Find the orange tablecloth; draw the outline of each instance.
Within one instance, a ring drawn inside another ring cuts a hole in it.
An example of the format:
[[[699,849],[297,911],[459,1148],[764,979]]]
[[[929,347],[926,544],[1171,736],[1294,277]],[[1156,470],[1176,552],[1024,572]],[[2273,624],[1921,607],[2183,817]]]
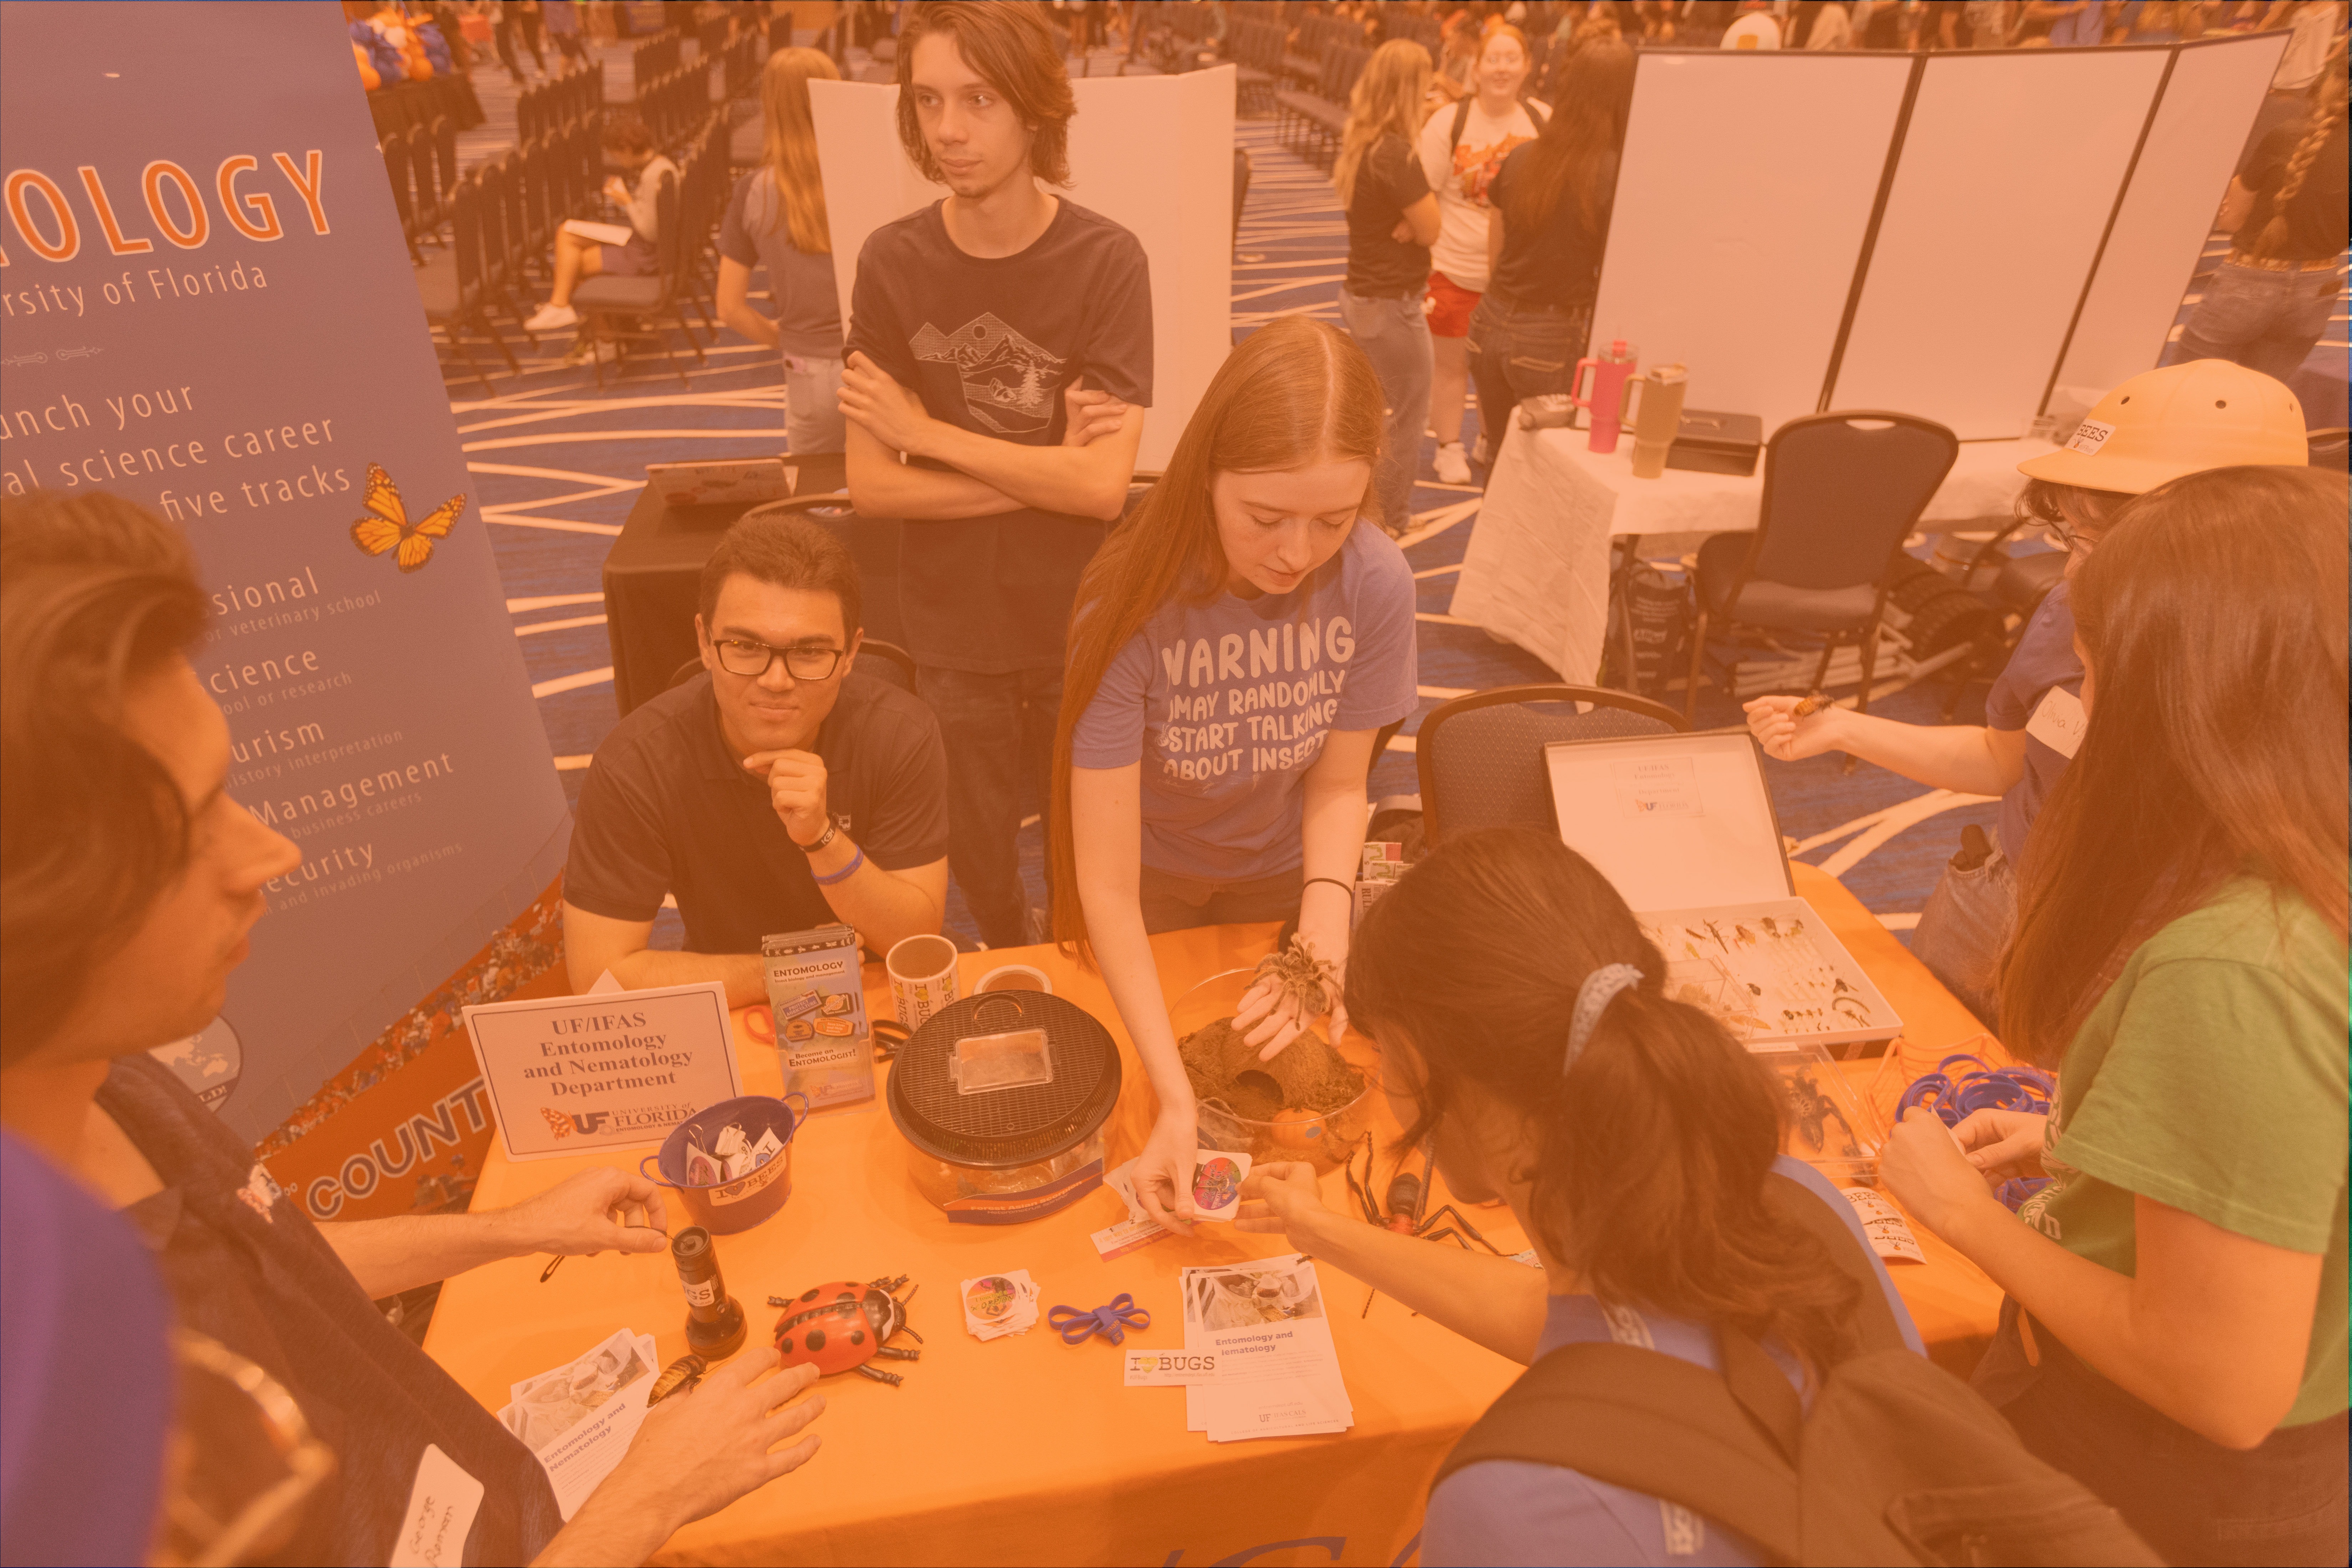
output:
[[[1360,1316],[1365,1289],[1325,1265],[1333,1333],[1354,1407],[1355,1427],[1343,1435],[1217,1445],[1185,1428],[1180,1391],[1121,1387],[1117,1353],[1101,1343],[1066,1346],[1046,1328],[982,1345],[962,1331],[957,1283],[987,1271],[1028,1268],[1050,1304],[1090,1308],[1129,1290],[1154,1319],[1130,1343],[1174,1347],[1183,1339],[1175,1274],[1181,1267],[1282,1252],[1278,1237],[1238,1236],[1211,1226],[1104,1264],[1087,1237],[1126,1212],[1106,1189],[1045,1220],[1012,1227],[953,1226],[915,1193],[904,1173],[904,1145],[879,1104],[817,1115],[795,1137],[793,1198],[764,1225],[717,1242],[729,1288],[763,1334],[774,1320],[764,1298],[826,1280],[910,1273],[920,1285],[910,1317],[927,1341],[900,1389],[846,1376],[825,1384],[824,1446],[809,1466],[677,1535],[661,1561],[723,1563],[1393,1563],[1416,1538],[1426,1482],[1446,1449],[1519,1369],[1382,1298]],[[573,1258],[545,1285],[535,1257],[483,1267],[450,1281],[442,1293],[425,1347],[469,1391],[495,1410],[513,1382],[567,1360],[622,1325],[654,1334],[664,1363],[684,1352],[684,1304],[667,1256]],[[1798,884],[1907,1021],[1911,1058],[1933,1058],[1979,1032],[1975,1022],[1839,884],[1801,866]],[[1973,1267],[1925,1236],[1930,1261],[1895,1275],[1925,1336],[1962,1372],[1991,1331],[1999,1293]],[[1111,1026],[1131,1075],[1110,1133],[1113,1163],[1135,1152],[1148,1121],[1150,1093],[1102,983],[1043,948],[964,955],[963,984],[1008,959],[1046,969],[1061,994]],[[1170,999],[1202,977],[1252,963],[1271,948],[1272,926],[1208,928],[1153,939]],[[558,1183],[588,1159],[509,1163],[494,1142],[474,1201],[483,1208],[509,1205]],[[741,1033],[736,1035],[748,1090],[772,1094],[782,1087],[773,1052]],[[1475,1222],[1502,1247],[1522,1245],[1506,1209],[1474,1210]],[[887,1016],[887,986],[868,966],[868,1006]],[[1349,1203],[1338,1173],[1326,1179],[1327,1202]],[[1846,1067],[1866,1087],[1877,1062]]]

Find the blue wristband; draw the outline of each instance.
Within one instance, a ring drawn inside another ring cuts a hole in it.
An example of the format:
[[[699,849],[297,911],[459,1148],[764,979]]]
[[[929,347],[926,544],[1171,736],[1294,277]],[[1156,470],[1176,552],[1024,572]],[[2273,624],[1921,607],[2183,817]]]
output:
[[[854,875],[866,863],[862,848],[854,847],[855,852],[852,861],[839,871],[829,875],[816,875],[813,872],[813,879],[819,887],[829,887],[845,880]]]

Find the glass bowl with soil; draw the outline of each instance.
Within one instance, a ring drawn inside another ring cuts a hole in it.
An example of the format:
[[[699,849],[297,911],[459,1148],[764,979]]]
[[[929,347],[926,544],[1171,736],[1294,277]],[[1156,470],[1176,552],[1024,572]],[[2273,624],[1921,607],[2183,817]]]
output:
[[[1350,1036],[1347,1052],[1333,1049],[1320,1018],[1269,1061],[1261,1059],[1230,1026],[1237,1007],[1258,976],[1255,969],[1235,969],[1207,978],[1181,995],[1171,1006],[1170,1018],[1197,1102],[1200,1146],[1251,1154],[1254,1161],[1308,1160],[1320,1171],[1334,1169],[1362,1142],[1370,1118],[1375,1064],[1370,1043]]]

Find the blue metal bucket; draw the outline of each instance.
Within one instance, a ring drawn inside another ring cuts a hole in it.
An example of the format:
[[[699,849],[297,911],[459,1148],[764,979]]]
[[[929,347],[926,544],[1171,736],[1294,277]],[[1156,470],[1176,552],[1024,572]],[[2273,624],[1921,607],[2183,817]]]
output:
[[[656,1153],[641,1160],[641,1174],[680,1194],[688,1220],[717,1235],[751,1229],[780,1209],[790,1196],[792,1142],[796,1127],[808,1112],[805,1098],[795,1092],[785,1097],[745,1096],[720,1101],[678,1122]],[[688,1133],[706,1150],[730,1124],[740,1124],[751,1144],[772,1130],[783,1146],[781,1152],[745,1176],[730,1183],[699,1184],[688,1180]],[[785,1100],[801,1101],[798,1116]]]

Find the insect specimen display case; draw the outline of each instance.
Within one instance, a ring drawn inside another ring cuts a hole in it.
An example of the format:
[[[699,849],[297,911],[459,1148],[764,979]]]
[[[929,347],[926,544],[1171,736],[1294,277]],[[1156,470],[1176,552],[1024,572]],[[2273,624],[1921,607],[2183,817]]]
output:
[[[1893,1039],[1903,1027],[1892,1006],[1809,903],[1795,893],[1783,837],[1765,784],[1762,754],[1746,730],[1549,742],[1544,762],[1561,837],[1612,881],[1664,960],[1664,994],[1707,1011],[1773,1068],[1790,1100],[1792,1153],[1832,1170],[1848,1160],[1865,1167],[1877,1152],[1874,1124],[1848,1089],[1829,1049]]]
[[[1714,729],[1687,736],[1637,736],[1612,741],[1554,741],[1542,751],[1562,843],[1586,858],[1622,893],[1665,961],[1665,994],[1714,1013],[1747,1047],[1850,1047],[1901,1035],[1903,1021],[1790,880],[1786,843],[1764,783],[1764,756],[1744,729]]]

